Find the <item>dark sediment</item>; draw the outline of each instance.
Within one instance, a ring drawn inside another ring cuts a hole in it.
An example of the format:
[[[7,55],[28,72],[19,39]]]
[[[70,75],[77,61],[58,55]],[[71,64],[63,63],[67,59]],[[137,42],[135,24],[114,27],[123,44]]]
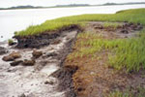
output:
[[[50,33],[50,31],[42,33],[38,35],[28,36],[14,36],[14,38],[16,38],[18,42],[17,47],[20,48],[38,48],[43,46],[48,45],[52,42],[52,40],[57,38],[58,37],[65,31],[66,31],[81,30],[79,26],[77,25],[70,25],[72,26],[62,27],[63,28],[56,30],[58,31],[51,31]]]
[[[19,61],[15,61],[9,64],[12,66],[17,66],[24,61],[20,60],[17,60]]]
[[[76,72],[77,68],[78,67],[68,67],[64,66],[64,65],[63,63],[66,58],[66,57],[72,50],[72,44],[74,44],[75,40],[74,38],[73,40],[71,40],[64,46],[67,46],[63,48],[66,48],[61,51],[62,54],[64,54],[57,57],[57,58],[61,60],[60,69],[53,73],[52,76],[56,77],[57,79],[58,77],[59,83],[58,90],[61,91],[66,91],[65,94],[66,97],[76,97],[76,95],[74,91],[73,84],[72,75]]]
[[[7,48],[1,47],[0,48],[0,55],[4,54],[8,52],[6,49]]]
[[[58,70],[58,71],[53,74],[54,77],[58,78],[60,82],[59,81],[59,85],[58,90],[61,91],[65,91],[63,90],[67,91],[65,95],[67,96],[65,97],[76,97],[76,92],[75,94],[73,84],[72,75],[76,72],[77,68],[78,67],[74,68],[66,67],[62,67],[62,68]]]

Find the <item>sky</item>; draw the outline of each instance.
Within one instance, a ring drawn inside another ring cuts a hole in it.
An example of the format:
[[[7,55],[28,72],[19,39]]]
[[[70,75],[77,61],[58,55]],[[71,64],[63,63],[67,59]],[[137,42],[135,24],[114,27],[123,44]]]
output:
[[[145,2],[145,0],[0,0],[0,8],[3,7],[9,7],[21,5],[26,5],[41,6],[52,6],[56,5],[71,4],[93,4],[91,5],[96,4],[101,4],[110,2],[117,3],[132,2]]]

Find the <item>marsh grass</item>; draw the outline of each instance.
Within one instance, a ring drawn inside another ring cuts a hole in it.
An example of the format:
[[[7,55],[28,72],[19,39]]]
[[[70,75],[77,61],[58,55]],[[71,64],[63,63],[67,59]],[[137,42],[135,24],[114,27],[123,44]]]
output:
[[[74,16],[60,18],[52,20],[49,20],[40,25],[32,26],[28,27],[27,29],[22,31],[19,31],[14,35],[19,36],[23,36],[39,34],[47,31],[50,31],[58,29],[64,26],[66,26],[74,24],[84,25],[89,21],[97,21],[114,22],[121,22],[126,21],[136,23],[140,23],[144,25],[145,25],[145,19],[144,17],[145,13],[145,9],[132,9],[130,10],[129,10],[118,12],[115,14],[90,14]]]
[[[100,75],[100,78],[104,78],[105,81],[112,80],[116,84],[115,80],[113,79],[105,78],[105,76],[110,73],[106,70],[106,65],[110,67],[114,67],[110,69],[114,71],[123,69],[123,74],[125,69],[126,70],[128,74],[130,71],[138,71],[141,69],[145,69],[145,30],[143,30],[136,35],[138,36],[128,38],[116,39],[117,38],[110,39],[112,38],[105,38],[99,33],[91,32],[87,32],[79,33],[77,37],[76,43],[73,46],[73,52],[68,55],[65,61],[65,66],[69,65],[72,66],[78,67],[78,69],[74,75],[73,76],[73,80],[75,89],[79,89],[77,87],[88,86],[92,85],[92,80],[99,77]],[[145,12],[145,9],[137,9],[135,10],[131,10],[119,12],[117,14],[105,15],[85,15],[69,17],[65,18],[67,20],[71,19],[71,21],[79,20],[78,24],[79,23],[83,23],[85,21],[103,21],[107,22],[105,25],[107,27],[113,26],[117,28],[118,24],[110,24],[109,22],[119,22],[126,21],[136,23],[140,23],[144,25],[145,25],[145,20],[144,16]],[[115,91],[106,96],[109,97],[134,97],[134,95],[127,91],[128,92],[117,91]],[[138,92],[136,97],[144,97],[145,89],[140,88],[139,93]],[[97,72],[90,76],[90,72],[94,72],[92,71]],[[85,94],[89,94],[90,92],[85,91],[84,90]],[[98,73],[98,71],[102,71],[102,73]],[[138,90],[138,87],[134,88]],[[97,84],[96,80],[94,83]],[[83,87],[84,89],[87,87]]]
[[[114,23],[116,22],[112,23],[114,22],[105,22],[103,25],[103,27],[107,28],[111,28],[110,27],[114,29],[114,30],[118,28],[116,27],[123,26],[119,23]]]
[[[128,90],[124,92],[124,93],[119,91],[115,91],[111,93],[107,96],[105,97],[145,97],[145,89],[141,87],[139,87],[138,88],[137,87],[138,93],[135,94],[135,95],[128,91]]]
[[[110,65],[119,70],[125,68],[126,68],[127,72],[129,72],[133,70],[135,71],[139,71],[141,69],[145,69],[145,48],[145,29],[138,34],[138,37],[134,37],[127,39],[116,39],[112,40],[106,39],[101,38],[101,36],[93,33],[80,33],[77,38],[79,38],[78,39],[74,47],[75,49],[76,47],[76,51],[68,55],[68,59],[71,60],[75,58],[75,59],[80,57],[81,58],[85,56],[86,58],[87,56],[90,57],[91,55],[92,59],[93,59],[96,54],[96,53],[100,52],[104,50],[111,52],[109,55],[108,59],[109,59],[108,65]]]
[[[9,45],[13,44],[15,42],[11,39],[9,39],[8,42]]]
[[[125,67],[127,70],[128,71],[134,70],[139,71],[141,69],[145,69],[145,55],[144,57],[145,51],[145,41],[144,43],[145,39],[145,30],[144,30],[138,35],[141,37],[134,37],[129,39],[117,40],[114,42],[114,45],[117,45],[117,47],[113,49],[112,48],[112,52],[114,52],[114,54],[112,55],[110,55],[109,60],[110,64],[115,67],[115,68],[120,69]]]
[[[123,93],[119,91],[116,91],[110,94],[108,94],[110,95],[106,97],[132,97],[127,93]]]

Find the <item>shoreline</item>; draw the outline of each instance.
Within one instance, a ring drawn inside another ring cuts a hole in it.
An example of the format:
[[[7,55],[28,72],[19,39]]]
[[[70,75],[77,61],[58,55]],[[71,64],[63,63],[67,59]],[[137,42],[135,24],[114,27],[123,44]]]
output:
[[[6,80],[0,82],[2,88],[0,88],[0,94],[3,96],[9,95],[14,96],[23,96],[21,95],[30,96],[53,97],[66,97],[67,93],[67,92],[71,91],[69,89],[71,88],[67,87],[63,90],[60,90],[58,89],[60,82],[61,81],[56,78],[58,77],[52,77],[54,76],[50,75],[61,68],[60,64],[62,64],[65,58],[70,51],[70,46],[76,36],[76,35],[78,32],[78,30],[73,29],[71,30],[64,30],[57,38],[55,37],[51,39],[52,41],[48,44],[50,45],[44,45],[38,48],[22,48],[20,49],[15,47],[15,44],[14,46],[10,46],[6,49],[8,49],[8,53],[0,55],[0,59],[1,63],[0,65],[1,69],[0,71],[3,76],[1,79]],[[3,61],[4,57],[7,56],[11,56],[9,55],[13,53],[16,54],[20,54],[21,56],[20,58],[16,59],[13,61],[7,62]],[[24,63],[27,59],[27,61],[35,60],[35,63],[32,65],[24,65]],[[33,53],[35,52],[37,56],[37,52],[38,53],[42,52],[42,55],[39,57],[35,59]],[[7,94],[2,94],[2,92],[6,92],[6,88],[9,87],[9,92],[5,93]],[[15,89],[20,89],[16,92],[14,92]],[[9,82],[11,82],[11,84],[6,84]],[[17,63],[17,62],[21,62],[22,63]],[[17,83],[14,82],[17,81]],[[69,80],[71,79],[66,79]],[[27,91],[22,91],[25,90]],[[43,92],[43,96],[42,94]]]
[[[121,6],[130,5],[144,5],[145,3],[145,2],[142,4],[123,4],[109,5],[96,5],[82,6],[78,6],[66,7],[68,6],[64,7],[49,7],[35,8],[22,8],[18,9],[20,8],[16,9],[0,9],[0,11],[11,10],[22,10],[33,9],[31,10],[36,9],[47,9],[60,8],[71,8],[84,7],[93,7],[106,6],[119,6],[123,5]]]
[[[143,57],[145,52],[144,48],[144,34],[145,22],[142,20],[137,23],[134,17],[134,21],[129,20],[131,15],[119,21],[117,16],[117,21],[114,21],[117,15],[123,15],[127,16],[125,12],[130,12],[136,15],[141,19],[143,13],[141,12],[145,9],[139,9],[131,10],[123,11],[119,12],[113,16],[115,18],[110,17],[111,20],[106,22],[105,21],[101,22],[95,21],[96,17],[95,15],[93,16],[94,20],[92,22],[90,19],[91,15],[86,16],[89,21],[88,22],[84,21],[82,23],[82,17],[79,21],[77,25],[73,24],[62,26],[63,24],[59,25],[60,28],[56,27],[55,30],[47,30],[43,32],[35,34],[31,34],[27,33],[26,34],[27,30],[17,36],[15,36],[18,41],[16,45],[10,47],[9,52],[3,55],[0,55],[0,60],[2,63],[0,64],[2,77],[1,76],[2,81],[0,85],[2,85],[1,91],[6,92],[8,88],[9,90],[8,94],[12,96],[14,95],[37,96],[45,97],[49,96],[56,97],[92,97],[96,96],[101,97],[110,95],[114,95],[117,91],[120,95],[124,95],[129,88],[129,93],[136,95],[140,95],[140,92],[144,91],[145,81],[144,72],[141,64],[145,58]],[[4,62],[3,60],[18,54],[20,54],[19,58],[9,62]],[[73,17],[60,18],[68,21],[73,19]],[[13,90],[14,87],[20,90],[14,94]],[[134,60],[138,58],[138,56],[141,58],[136,61]],[[84,23],[84,26],[78,24]],[[137,88],[143,88],[142,91]],[[52,21],[48,21],[49,23],[52,23]],[[98,17],[102,18],[98,14]],[[36,26],[32,30],[38,27]],[[143,85],[139,87],[139,85]],[[21,76],[23,79],[22,81]],[[135,13],[138,12],[138,14]],[[133,56],[133,58],[130,57]]]

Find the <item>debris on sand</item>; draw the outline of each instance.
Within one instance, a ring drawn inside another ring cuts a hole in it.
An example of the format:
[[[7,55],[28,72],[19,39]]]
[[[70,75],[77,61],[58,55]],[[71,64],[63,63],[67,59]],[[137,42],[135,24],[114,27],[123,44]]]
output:
[[[24,93],[19,96],[20,97],[27,97]]]
[[[55,79],[51,78],[47,79],[44,83],[44,84],[48,84],[53,85],[55,83]]]
[[[15,61],[9,64],[12,66],[16,66],[23,62],[22,60],[19,60]]]
[[[25,59],[22,64],[25,66],[34,66],[35,62],[35,60],[29,60]]]
[[[13,61],[18,58],[21,58],[21,54],[18,52],[13,52],[7,56],[4,56],[2,59],[5,61]]]
[[[14,61],[14,57],[10,56],[4,56],[2,59],[5,61]]]
[[[34,58],[38,58],[43,55],[43,52],[41,51],[34,50],[32,54]]]

